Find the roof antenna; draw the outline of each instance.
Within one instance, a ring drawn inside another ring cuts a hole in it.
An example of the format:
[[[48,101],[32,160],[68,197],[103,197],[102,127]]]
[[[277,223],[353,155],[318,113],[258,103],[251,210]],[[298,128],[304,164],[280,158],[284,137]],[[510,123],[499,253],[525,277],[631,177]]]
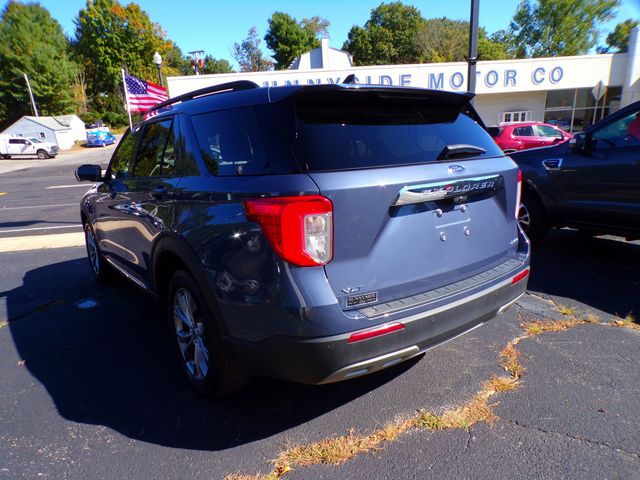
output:
[[[356,78],[355,74],[350,74],[344,79],[342,83],[345,84],[356,84]]]

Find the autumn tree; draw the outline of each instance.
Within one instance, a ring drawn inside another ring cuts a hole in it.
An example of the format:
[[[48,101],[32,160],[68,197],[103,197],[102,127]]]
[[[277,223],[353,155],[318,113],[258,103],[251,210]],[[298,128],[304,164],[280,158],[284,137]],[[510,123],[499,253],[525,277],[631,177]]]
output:
[[[25,72],[29,77],[39,112],[43,115],[59,115],[74,112],[74,99],[72,87],[77,69],[68,56],[68,43],[58,22],[52,18],[49,12],[37,3],[23,3],[11,1],[6,4],[0,19],[0,124],[5,125],[14,121],[23,115],[31,113],[29,96],[24,77]]]
[[[353,26],[349,32],[347,39],[342,48],[352,54],[356,65],[405,64],[419,62],[420,54],[417,45],[417,37],[424,24],[424,20],[419,10],[412,6],[407,6],[400,2],[382,4],[371,11],[370,19],[365,23],[364,27]]]
[[[511,22],[505,39],[517,57],[545,57],[583,55],[589,52],[596,45],[599,33],[598,25],[612,18],[615,10],[619,4],[619,0],[522,0]]]
[[[265,58],[260,48],[261,41],[258,37],[255,25],[249,29],[247,37],[242,42],[233,44],[233,56],[240,66],[240,71],[245,72],[265,71],[273,69],[273,62]]]

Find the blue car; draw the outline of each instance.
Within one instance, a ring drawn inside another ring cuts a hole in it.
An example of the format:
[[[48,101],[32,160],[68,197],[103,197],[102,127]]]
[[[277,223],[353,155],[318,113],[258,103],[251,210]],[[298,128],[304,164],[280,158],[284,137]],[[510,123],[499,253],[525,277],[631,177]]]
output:
[[[101,131],[93,131],[91,132],[87,132],[86,136],[87,140],[87,146],[90,147],[99,146],[103,147],[109,145],[116,144],[116,137],[109,132]]]
[[[91,272],[99,282],[115,271],[157,299],[173,337],[177,356],[189,382],[199,393],[218,397],[237,389],[254,373],[310,384],[323,384],[351,379],[395,365],[476,327],[503,312],[525,292],[529,270],[529,242],[516,222],[521,184],[518,167],[492,140],[470,102],[472,94],[408,88],[344,84],[261,88],[245,81],[210,87],[170,99],[154,108],[155,114],[124,134],[104,174],[99,165],[82,165],[75,174],[79,180],[97,182],[81,201],[81,216]]]

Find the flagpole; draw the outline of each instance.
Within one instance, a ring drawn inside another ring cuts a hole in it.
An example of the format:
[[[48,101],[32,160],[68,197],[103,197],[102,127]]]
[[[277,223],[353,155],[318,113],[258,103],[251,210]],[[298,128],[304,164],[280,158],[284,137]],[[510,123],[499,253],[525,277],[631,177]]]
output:
[[[132,124],[132,120],[129,102],[128,93],[125,77],[125,74],[124,69],[121,69],[123,83],[126,102],[128,116],[129,118],[130,129],[132,130],[133,128]]]

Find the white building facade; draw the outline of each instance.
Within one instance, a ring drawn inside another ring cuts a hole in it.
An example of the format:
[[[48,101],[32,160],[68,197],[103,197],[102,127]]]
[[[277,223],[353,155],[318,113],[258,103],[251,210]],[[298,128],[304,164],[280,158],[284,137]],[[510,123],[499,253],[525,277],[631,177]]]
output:
[[[632,30],[628,53],[478,62],[475,107],[487,125],[530,120],[554,123],[567,130],[580,131],[611,112],[640,99],[640,28]],[[167,78],[170,96],[174,97],[200,88],[238,80],[250,80],[261,86],[273,86],[341,83],[350,74],[355,74],[357,83],[416,87],[454,91],[465,91],[467,84],[467,63],[450,63],[356,67],[346,66],[327,68],[338,64],[337,58],[318,62],[318,53],[341,57],[343,63],[351,60],[347,53],[332,48],[323,42],[323,46],[300,57],[292,66],[304,68],[279,71],[172,77]]]

